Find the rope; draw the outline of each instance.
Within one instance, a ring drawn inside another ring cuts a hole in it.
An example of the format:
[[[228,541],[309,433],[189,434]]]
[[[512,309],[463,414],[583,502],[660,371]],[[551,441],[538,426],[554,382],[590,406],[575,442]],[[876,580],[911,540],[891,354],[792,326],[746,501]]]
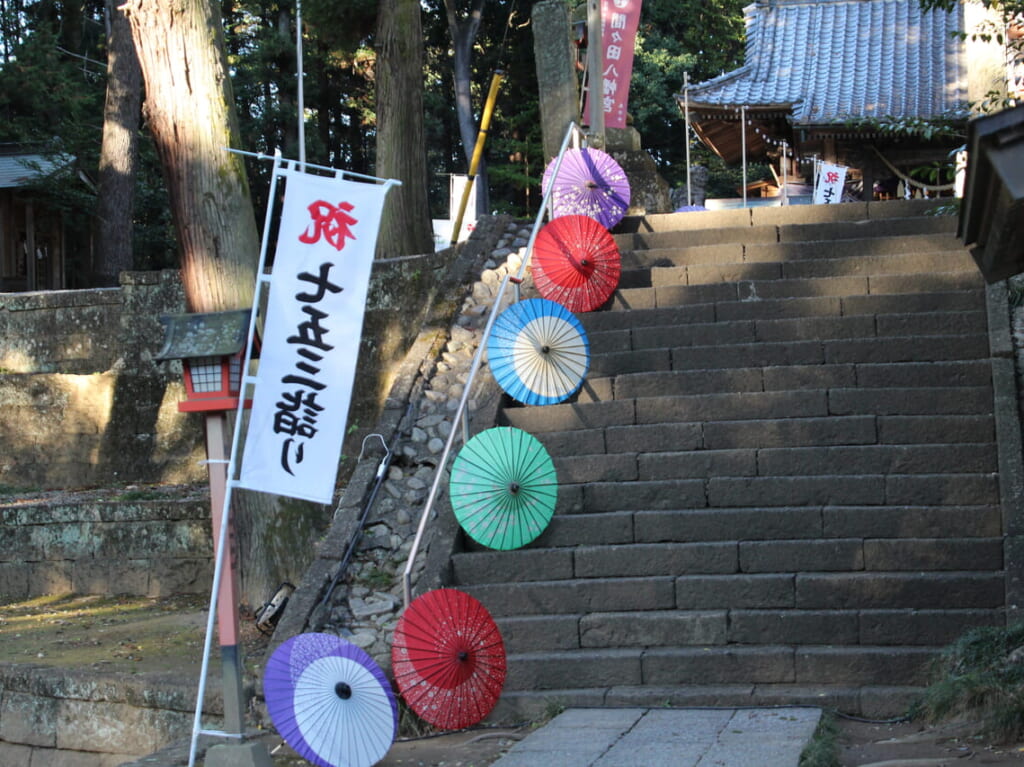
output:
[[[876,147],[872,146],[873,150],[887,167],[891,171],[899,178],[906,183],[926,191],[949,191],[955,189],[955,183],[943,185],[931,185],[920,182],[912,178],[898,169],[885,157],[881,153]]]

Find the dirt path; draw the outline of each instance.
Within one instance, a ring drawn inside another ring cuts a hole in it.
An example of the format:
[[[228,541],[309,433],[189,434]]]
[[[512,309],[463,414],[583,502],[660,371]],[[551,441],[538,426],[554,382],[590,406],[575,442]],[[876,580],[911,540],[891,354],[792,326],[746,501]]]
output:
[[[837,718],[836,723],[839,729],[840,767],[953,767],[957,765],[988,765],[992,767],[1019,767],[1024,764],[1024,744],[997,745],[983,739],[964,735],[964,727],[957,725],[944,725],[929,727],[921,723],[909,722],[880,724]]]

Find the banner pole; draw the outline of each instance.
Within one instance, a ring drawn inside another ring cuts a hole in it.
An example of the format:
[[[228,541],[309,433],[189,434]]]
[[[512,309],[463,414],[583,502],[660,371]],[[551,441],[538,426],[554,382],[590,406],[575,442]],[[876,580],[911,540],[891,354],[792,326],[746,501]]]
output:
[[[250,312],[249,325],[242,372],[242,390],[236,410],[232,441],[225,478],[216,547],[213,579],[202,661],[190,744],[188,767],[194,767],[197,753],[199,735],[203,733],[202,724],[203,707],[219,592],[222,579],[230,522],[230,509],[243,412],[245,408],[245,388],[251,381],[248,374],[252,356],[252,347],[257,325],[257,311],[261,287],[263,283],[267,249],[267,238],[264,234],[260,253],[252,308]],[[277,184],[279,167],[275,167],[271,180],[265,217],[264,232],[269,230]],[[240,738],[244,732],[244,720],[236,733],[216,733]],[[277,163],[283,162],[279,152],[271,158]],[[225,690],[225,707],[229,693]]]

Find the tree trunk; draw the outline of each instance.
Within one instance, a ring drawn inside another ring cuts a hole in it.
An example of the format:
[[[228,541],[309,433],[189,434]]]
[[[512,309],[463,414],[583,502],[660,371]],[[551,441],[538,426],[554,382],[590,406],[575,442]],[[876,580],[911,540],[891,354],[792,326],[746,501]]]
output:
[[[179,238],[182,277],[190,310],[196,312],[220,311],[251,306],[259,251],[259,239],[242,157],[224,150],[238,145],[238,130],[230,84],[224,60],[224,44],[218,5],[204,0],[131,0],[123,6],[128,14],[146,86],[145,115],[161,161],[170,198],[171,213]]]
[[[223,36],[218,4],[199,0],[129,0],[125,7],[137,49],[146,88],[145,112],[163,167],[180,248],[181,270],[188,307],[196,313],[252,307],[260,243],[242,157],[224,149],[239,146],[235,109],[225,63]],[[238,490],[233,511],[243,603],[257,607],[270,598],[284,579],[297,583],[311,557],[314,539],[324,524],[325,510],[317,505],[276,496]]]
[[[97,208],[98,228],[92,284],[101,287],[117,286],[120,272],[133,267],[132,239],[136,164],[142,89],[142,75],[127,19],[117,8],[119,0],[106,0],[106,11],[109,22],[107,71],[108,75],[98,179]]]
[[[472,86],[472,52],[481,25],[485,0],[473,0],[467,18],[459,23],[455,6],[457,0],[445,0],[446,17],[453,48],[453,74],[457,120],[468,172],[478,136],[478,127],[473,113],[471,92]],[[489,210],[487,169],[485,156],[481,155],[474,185],[476,189],[477,215],[485,215]]]
[[[377,112],[377,176],[399,179],[403,184],[389,192],[382,219],[377,255],[390,256],[431,253],[434,248],[427,189],[426,152],[423,125],[423,54],[420,3],[416,0],[381,0],[378,11],[376,82]]]

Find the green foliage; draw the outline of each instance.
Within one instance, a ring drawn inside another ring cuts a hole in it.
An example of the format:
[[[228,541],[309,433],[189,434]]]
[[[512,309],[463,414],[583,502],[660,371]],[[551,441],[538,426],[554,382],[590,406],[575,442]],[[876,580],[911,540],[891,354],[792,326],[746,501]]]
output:
[[[1011,308],[1016,308],[1024,304],[1024,276],[1018,274],[1010,277],[1007,282],[1008,294],[1008,301]]]
[[[927,688],[913,714],[931,721],[938,721],[960,717],[974,724],[979,733],[1004,742],[1013,742],[1024,734],[1024,622],[1008,627],[978,627],[967,632],[943,652],[937,668],[938,680]]]
[[[648,0],[642,6],[628,110],[643,142],[658,164],[659,170],[670,186],[678,186],[686,181],[686,136],[684,119],[674,96],[682,90],[687,72],[691,82],[699,82],[741,65],[744,49],[744,32],[742,10],[746,0],[718,0],[712,3],[693,0]],[[719,165],[711,160],[712,155],[691,137],[691,160],[717,169]],[[736,196],[734,191],[724,196]]]
[[[839,749],[837,741],[839,732],[834,716],[830,711],[823,712],[811,741],[807,745],[801,754],[799,760],[799,767],[839,767]]]
[[[915,137],[928,141],[951,140],[949,139],[962,140],[966,137],[963,130],[963,114],[930,119],[911,117],[883,116],[879,117],[866,117],[847,120],[846,125],[861,130],[870,130],[889,138]]]
[[[0,140],[76,158],[67,175],[40,184],[32,193],[76,217],[73,230],[87,233],[96,198],[87,180],[95,181],[102,131],[105,72],[103,3],[93,0],[77,5],[27,1],[16,14],[0,8]],[[744,50],[743,7],[749,0],[644,0],[637,44],[629,110],[634,124],[665,178],[674,185],[685,181],[686,132],[674,95],[681,90],[685,72],[695,83],[740,65]],[[309,162],[373,174],[375,166],[374,40],[377,9],[375,0],[305,0],[302,6],[306,158]],[[484,4],[473,56],[472,91],[477,120],[494,71],[502,68],[504,76],[486,145],[483,167],[489,175],[490,210],[532,217],[540,201],[540,180],[544,169],[531,18],[532,1],[490,0]],[[226,50],[239,117],[242,150],[297,157],[298,111],[295,1],[244,0],[222,5]],[[425,130],[432,215],[443,218],[448,212],[449,174],[468,171],[456,121],[450,35],[443,0],[423,0]],[[144,132],[140,144],[134,235],[137,269],[159,269],[176,265],[177,253],[162,172],[151,141]],[[258,222],[263,220],[271,165],[260,160],[245,160]],[[718,175],[720,162],[692,141],[693,162],[705,162]],[[735,196],[736,173],[722,169],[722,184]],[[460,15],[466,13],[471,0],[453,0]]]

